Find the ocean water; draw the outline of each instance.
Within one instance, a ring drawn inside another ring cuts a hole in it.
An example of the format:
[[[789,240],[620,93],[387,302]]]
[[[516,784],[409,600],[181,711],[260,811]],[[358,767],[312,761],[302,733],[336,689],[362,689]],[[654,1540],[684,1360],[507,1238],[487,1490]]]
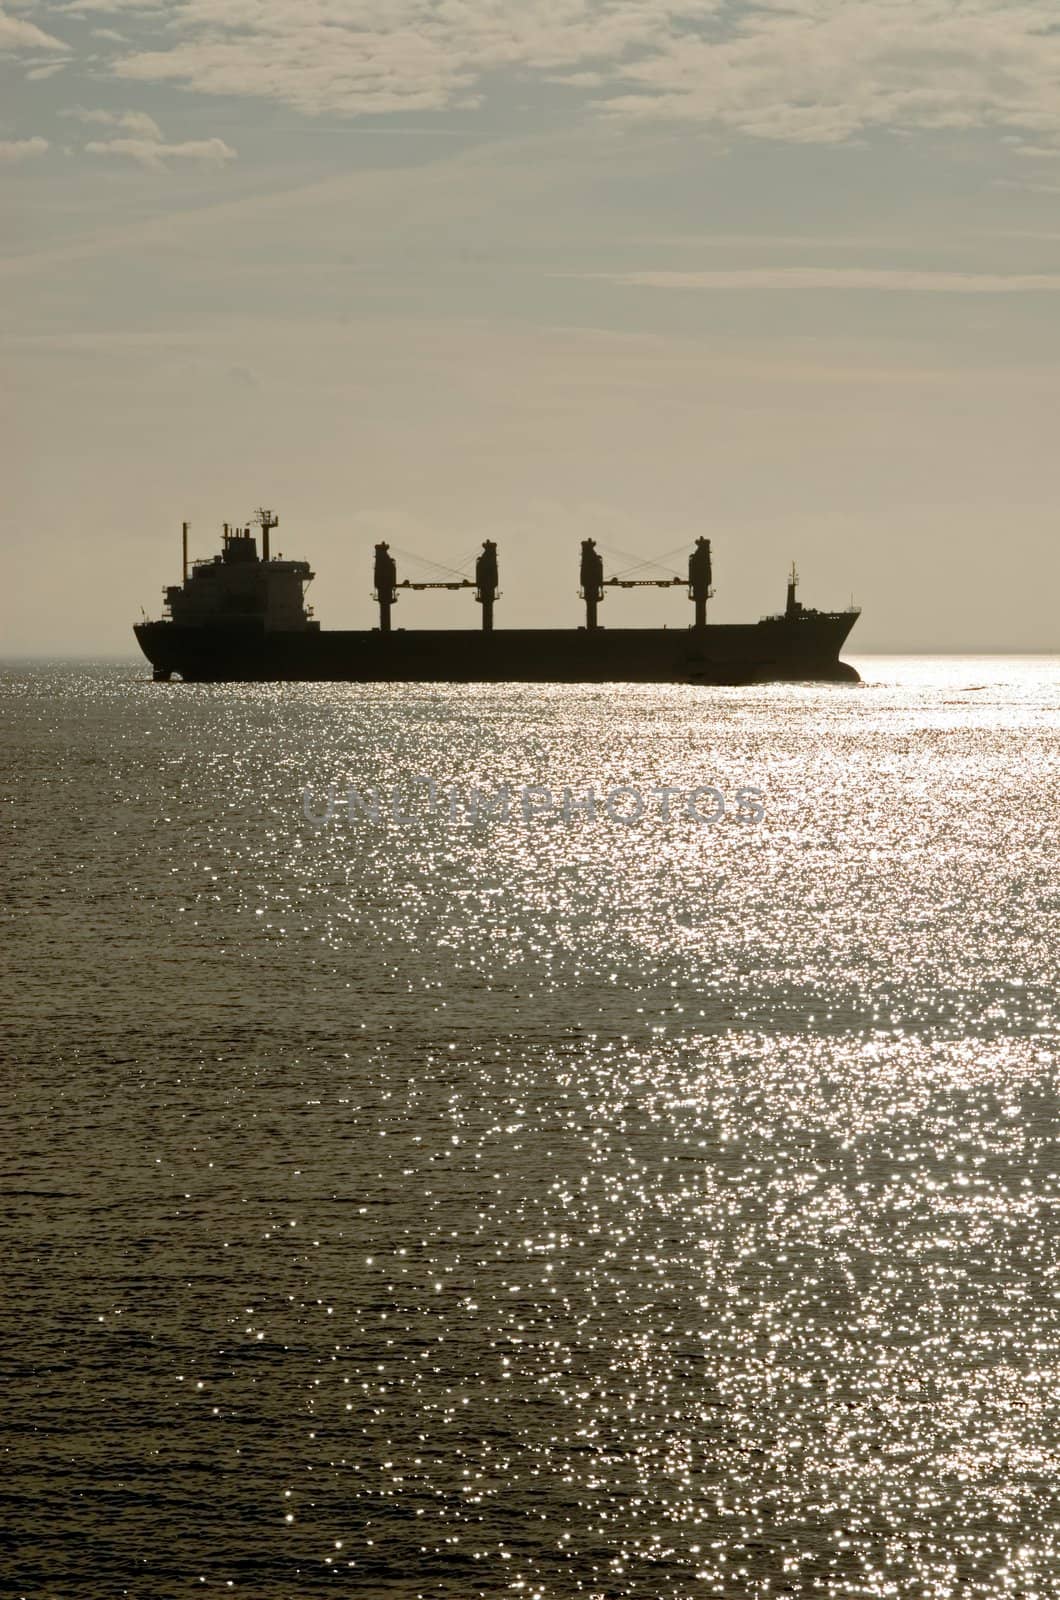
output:
[[[796,1597],[1045,1600],[1060,1591],[1056,1089],[1060,883],[1060,659],[870,659],[858,688],[156,686],[139,663],[13,663],[2,674],[2,942],[0,1594],[25,1597],[366,1596]],[[726,807],[713,824],[690,815],[686,795],[711,785]]]

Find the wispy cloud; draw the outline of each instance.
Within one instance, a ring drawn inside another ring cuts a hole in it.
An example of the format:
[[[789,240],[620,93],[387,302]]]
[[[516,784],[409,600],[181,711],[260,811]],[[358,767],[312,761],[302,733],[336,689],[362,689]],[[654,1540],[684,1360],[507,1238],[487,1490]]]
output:
[[[87,109],[79,106],[62,109],[58,115],[87,124],[113,128],[157,142],[162,142],[163,134],[157,122],[147,114],[139,111],[114,112],[101,109]]]
[[[966,272],[865,268],[771,267],[693,272],[665,271],[640,271],[606,274],[582,274],[576,275],[621,286],[680,291],[787,290],[872,291],[898,293],[997,294],[1040,292],[1060,292],[1060,274],[990,274]]]
[[[67,60],[32,66],[26,71],[25,76],[28,81],[41,81],[52,77],[66,70],[70,63],[69,59]]]
[[[61,8],[64,12],[78,16],[94,14],[107,14],[126,13],[134,15],[158,11],[164,4],[164,0],[68,0]]]
[[[1051,195],[1060,194],[1060,184],[1033,180],[1016,180],[997,178],[992,181],[992,187],[1008,189],[1030,193],[1037,193]]]
[[[79,105],[62,109],[58,114],[86,125],[115,130],[113,137],[89,140],[83,147],[85,153],[96,156],[113,156],[130,160],[148,170],[165,171],[172,162],[220,167],[236,159],[238,153],[219,137],[168,143],[159,124],[147,113],[137,110],[112,111],[107,109],[86,108]]]
[[[49,149],[49,141],[42,137],[37,136],[25,139],[0,141],[0,164],[15,164],[43,154]]]
[[[58,39],[43,31],[34,24],[23,19],[10,16],[0,8],[0,50],[54,50],[67,52],[69,47]]]
[[[107,140],[93,140],[86,143],[84,149],[86,153],[99,156],[116,156],[128,159],[150,171],[167,171],[172,162],[186,162],[209,167],[221,167],[237,158],[237,152],[219,138],[168,143],[160,139],[125,137],[118,137]]]

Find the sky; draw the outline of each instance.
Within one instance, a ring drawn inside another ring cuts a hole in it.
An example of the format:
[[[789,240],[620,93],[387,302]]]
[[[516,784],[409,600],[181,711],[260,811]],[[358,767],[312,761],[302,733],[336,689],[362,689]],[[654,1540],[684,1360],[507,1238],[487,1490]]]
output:
[[[162,587],[179,576],[181,520],[191,521],[193,555],[213,554],[222,522],[245,522],[264,503],[281,515],[273,549],[313,563],[315,611],[325,627],[370,627],[372,544],[387,538],[406,577],[431,575],[415,557],[460,570],[485,537],[498,540],[502,578],[497,626],[578,625],[578,542],[595,536],[613,573],[650,559],[677,571],[697,535],[713,540],[717,621],[749,620],[782,607],[787,567],[797,561],[804,604],[864,606],[848,651],[1060,650],[1060,364],[1060,20],[1054,0],[163,0],[2,0],[0,8],[0,306],[2,458],[0,652],[128,654],[133,621],[160,614]],[[683,591],[639,590],[607,597],[605,625],[687,624]],[[403,596],[402,626],[477,626],[477,607],[463,594]]]

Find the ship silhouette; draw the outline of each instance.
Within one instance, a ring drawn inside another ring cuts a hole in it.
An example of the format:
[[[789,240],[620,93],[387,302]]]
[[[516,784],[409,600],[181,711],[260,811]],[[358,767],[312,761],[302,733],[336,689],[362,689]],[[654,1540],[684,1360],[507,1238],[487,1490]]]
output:
[[[419,581],[399,579],[396,559],[385,541],[375,547],[374,580],[380,626],[362,631],[322,630],[304,596],[315,575],[308,562],[271,556],[270,536],[279,518],[264,509],[256,514],[262,540],[261,555],[252,526],[224,526],[220,554],[188,564],[188,523],[182,529],[183,580],[165,589],[166,616],[134,625],[134,634],[160,682],[178,676],[186,682],[521,682],[586,683],[625,682],[739,684],[793,681],[858,682],[858,673],[838,656],[861,611],[856,606],[834,613],[805,608],[797,598],[797,572],[791,567],[784,611],[744,625],[707,623],[707,604],[713,593],[711,542],[699,537],[689,555],[687,577],[605,576],[603,560],[592,538],[582,541],[579,592],[585,608],[584,626],[570,629],[495,629],[493,612],[500,595],[497,545],[488,539],[477,558],[473,578],[460,573]],[[693,607],[693,623],[685,628],[603,628],[598,611],[611,588],[685,588]],[[474,629],[394,629],[392,613],[403,593],[428,589],[471,590],[481,610],[481,626]]]

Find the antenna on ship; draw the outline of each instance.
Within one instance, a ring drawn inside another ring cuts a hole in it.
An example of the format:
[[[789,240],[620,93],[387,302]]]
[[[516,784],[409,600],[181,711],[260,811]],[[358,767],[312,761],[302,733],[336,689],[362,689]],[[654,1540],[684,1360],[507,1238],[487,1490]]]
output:
[[[273,511],[259,507],[254,520],[262,527],[262,560],[266,562],[270,561],[270,531],[279,525],[279,518]]]
[[[188,579],[188,547],[189,523],[185,520],[182,524],[182,581],[186,586]]]
[[[796,591],[799,578],[795,562],[792,561],[787,589],[786,616],[791,617],[797,614],[799,607],[796,597]]]

